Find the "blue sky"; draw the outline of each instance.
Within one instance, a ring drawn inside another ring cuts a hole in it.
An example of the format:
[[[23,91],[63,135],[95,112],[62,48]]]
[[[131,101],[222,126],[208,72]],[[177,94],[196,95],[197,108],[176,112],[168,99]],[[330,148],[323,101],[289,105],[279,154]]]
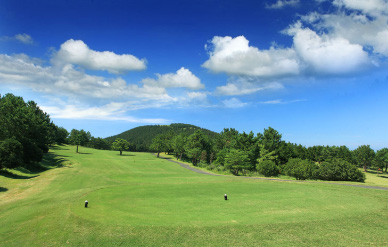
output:
[[[200,0],[158,1],[154,0],[132,1],[103,1],[99,0],[77,1],[42,1],[2,0],[0,6],[0,94],[11,93],[36,102],[48,113],[56,124],[69,130],[73,128],[89,130],[94,137],[108,137],[138,126],[153,124],[188,123],[219,132],[226,128],[234,128],[240,131],[259,133],[269,126],[279,130],[284,140],[308,146],[317,145],[345,145],[352,149],[368,143],[374,149],[388,147],[387,111],[388,107],[388,0],[276,0],[258,1]]]

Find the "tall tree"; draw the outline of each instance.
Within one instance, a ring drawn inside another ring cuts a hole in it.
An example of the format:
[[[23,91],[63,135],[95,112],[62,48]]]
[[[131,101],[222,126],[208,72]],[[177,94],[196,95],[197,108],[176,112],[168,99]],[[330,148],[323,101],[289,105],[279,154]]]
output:
[[[77,129],[72,129],[70,133],[69,139],[69,143],[73,145],[76,145],[76,153],[78,153],[79,149],[79,145],[81,145],[81,136],[80,131],[76,130]]]
[[[278,156],[276,154],[276,150],[270,151],[269,150],[265,148],[263,144],[258,144],[258,145],[260,148],[260,155],[257,161],[259,164],[264,161],[269,160],[274,161],[276,160]]]
[[[99,137],[97,138],[92,137],[88,145],[90,147],[95,148],[93,149],[109,150],[111,148],[111,144],[106,140]]]
[[[247,135],[244,131],[243,133],[239,134],[237,140],[237,145],[238,149],[245,151],[248,155],[250,162],[250,170],[254,170],[256,167],[257,160],[259,156],[259,152],[258,139],[254,136],[253,132],[248,133]]]
[[[247,153],[245,151],[234,149],[230,149],[229,153],[226,155],[225,160],[225,168],[230,170],[234,175],[238,175],[240,171],[248,170],[250,167],[250,160]]]
[[[376,160],[379,167],[379,168],[383,170],[385,166],[385,171],[387,174],[388,162],[388,148],[382,148],[376,152]]]
[[[367,167],[371,165],[371,163],[375,156],[375,153],[373,149],[371,149],[369,145],[361,145],[363,146],[359,146],[356,150],[354,150],[356,160],[359,165],[362,166],[365,172],[367,171]]]
[[[157,153],[157,157],[159,157],[161,151],[162,153],[164,146],[164,141],[163,134],[159,134],[154,138],[152,140],[152,144],[151,142],[150,148],[151,150]]]
[[[186,138],[185,134],[181,133],[180,134],[175,136],[172,141],[172,146],[176,154],[176,158],[179,160],[181,160],[183,155],[185,151],[185,146]]]
[[[122,151],[127,150],[129,148],[129,144],[128,141],[125,140],[120,138],[117,138],[112,144],[112,149],[118,151],[120,151],[120,155],[122,155]]]
[[[66,143],[66,140],[69,134],[69,133],[65,128],[61,127],[57,127],[55,130],[55,142],[59,144],[63,144]]]
[[[88,144],[92,137],[89,131],[87,132],[82,129],[80,130],[72,129],[69,136],[69,143],[73,145],[76,145],[76,151],[78,154],[79,146],[85,146]]]
[[[268,129],[264,129],[264,132],[261,140],[261,144],[263,144],[265,149],[269,151],[270,152],[277,150],[280,147],[281,143],[282,139],[281,141],[282,136],[279,132],[271,127],[268,127]]]
[[[44,152],[48,152],[48,145],[54,141],[55,126],[51,121],[49,115],[41,110],[34,101],[24,102],[23,97],[18,97],[11,94],[7,94],[0,98],[0,142],[10,138],[13,138],[19,142],[23,147],[23,163],[27,165],[31,165],[35,162],[41,161]]]
[[[209,147],[209,142],[207,136],[205,136],[201,130],[196,130],[193,134],[188,137],[187,140],[185,147],[186,151],[188,157],[192,159],[192,163],[195,167],[196,166],[201,157],[202,151],[208,151]]]

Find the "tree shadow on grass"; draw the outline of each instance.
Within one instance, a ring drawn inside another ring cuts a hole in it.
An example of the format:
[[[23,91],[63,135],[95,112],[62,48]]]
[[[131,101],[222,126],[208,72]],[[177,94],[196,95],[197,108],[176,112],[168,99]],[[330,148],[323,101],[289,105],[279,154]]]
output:
[[[54,168],[59,168],[64,166],[64,161],[67,161],[66,157],[68,157],[69,156],[58,155],[50,152],[45,154],[42,160],[39,164],[42,169],[45,170],[51,169]]]
[[[34,162],[30,164],[26,165],[26,167],[18,167],[12,170],[2,170],[0,171],[0,175],[6,177],[14,179],[29,179],[37,177],[43,172],[51,169],[64,167],[64,162],[68,160],[64,158],[67,156],[58,155],[50,152],[45,154],[44,155],[42,161],[38,163]],[[19,175],[11,171],[18,171],[23,173],[23,175]]]
[[[68,150],[70,149],[66,147],[68,146],[61,144],[57,144],[59,145],[51,146],[50,145],[50,149],[57,150]]]
[[[87,155],[91,155],[93,153],[91,153],[77,152],[79,153],[77,154]]]
[[[15,174],[7,170],[2,170],[1,172],[0,170],[0,175],[8,178],[17,179],[29,179],[34,178],[40,176],[38,175],[34,175],[28,176]],[[1,186],[0,189],[2,188]]]
[[[3,192],[9,191],[8,190],[8,189],[3,187],[0,187],[0,193]]]
[[[132,154],[125,154],[123,153],[122,155],[118,154],[116,155],[121,156],[136,156]]]

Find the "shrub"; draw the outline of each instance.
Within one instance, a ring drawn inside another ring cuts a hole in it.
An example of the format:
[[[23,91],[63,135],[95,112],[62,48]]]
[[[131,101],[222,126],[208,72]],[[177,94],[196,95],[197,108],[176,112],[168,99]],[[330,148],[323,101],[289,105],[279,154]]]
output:
[[[319,173],[319,178],[323,180],[340,181],[351,181],[364,182],[365,180],[365,174],[360,171],[356,166],[344,160],[340,159],[333,159],[324,162],[320,165],[318,173]]]
[[[284,173],[289,176],[294,177],[298,180],[312,179],[316,179],[318,174],[318,166],[314,163],[308,160],[303,160],[299,158],[293,158],[295,159],[290,159],[287,163],[284,169]]]
[[[258,172],[266,177],[274,176],[278,176],[279,172],[279,169],[273,161],[269,160],[267,160],[260,162],[257,166],[257,170]]]
[[[7,168],[12,169],[21,166],[23,162],[23,147],[21,143],[14,138],[11,138],[0,141],[0,169]]]

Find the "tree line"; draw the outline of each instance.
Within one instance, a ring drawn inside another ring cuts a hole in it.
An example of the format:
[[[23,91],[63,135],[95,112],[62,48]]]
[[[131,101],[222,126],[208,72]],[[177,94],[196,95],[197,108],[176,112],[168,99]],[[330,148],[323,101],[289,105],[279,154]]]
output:
[[[195,166],[205,167],[211,170],[228,171],[235,175],[259,173],[265,176],[276,176],[280,174],[302,179],[345,180],[356,181],[365,181],[365,175],[357,167],[362,167],[365,172],[370,167],[376,168],[381,172],[387,173],[388,165],[388,148],[382,148],[376,152],[367,145],[363,145],[352,151],[345,146],[316,146],[308,147],[284,141],[281,134],[270,126],[261,133],[240,133],[232,128],[226,128],[219,134],[190,125],[176,124],[171,127],[156,128],[152,126],[146,126],[148,130],[163,131],[151,140],[150,146],[141,147],[146,151],[153,151],[157,153],[164,152],[175,155],[178,160],[188,160]],[[93,137],[89,131],[72,129],[70,133],[62,127],[56,126],[51,120],[49,115],[40,109],[34,101],[25,102],[22,97],[7,94],[0,97],[0,169],[7,168],[11,169],[22,166],[29,168],[35,167],[43,159],[43,154],[48,152],[49,146],[55,143],[60,144],[64,143],[76,145],[76,152],[79,152],[79,145],[97,149],[114,150],[120,151],[137,149],[122,137],[114,140]],[[142,136],[138,132],[135,136]]]
[[[64,142],[68,134],[67,130],[61,127],[56,126],[51,120],[48,114],[41,110],[34,101],[25,102],[22,97],[15,96],[11,93],[0,97],[0,169],[7,168],[12,169],[18,167],[23,167],[32,168],[37,167],[39,162],[42,160],[44,153],[47,153],[51,144]]]
[[[363,145],[352,151],[345,146],[316,146],[308,147],[284,141],[281,134],[269,126],[263,133],[253,134],[253,132],[248,133],[240,133],[232,128],[226,128],[217,136],[210,138],[200,130],[195,131],[192,135],[168,133],[157,135],[153,140],[150,148],[158,154],[164,152],[175,155],[178,160],[188,160],[195,166],[200,166],[211,170],[228,171],[235,175],[259,173],[265,176],[276,176],[280,174],[302,179],[314,179],[344,181],[365,181],[365,175],[357,167],[362,167],[366,173],[367,167],[372,167],[387,172],[388,164],[388,148],[383,148],[376,152],[368,145]]]
[[[12,94],[7,94],[0,97],[0,169],[13,169],[19,167],[24,167],[30,169],[39,168],[39,162],[43,160],[43,155],[49,151],[49,146],[55,144],[71,144],[76,146],[76,152],[79,152],[79,146],[85,146],[97,149],[110,149],[122,151],[129,149],[129,143],[124,140],[111,143],[107,140],[93,137],[89,131],[72,129],[70,133],[64,128],[56,126],[51,120],[49,115],[39,108],[39,106],[33,101],[25,102],[23,98]]]

